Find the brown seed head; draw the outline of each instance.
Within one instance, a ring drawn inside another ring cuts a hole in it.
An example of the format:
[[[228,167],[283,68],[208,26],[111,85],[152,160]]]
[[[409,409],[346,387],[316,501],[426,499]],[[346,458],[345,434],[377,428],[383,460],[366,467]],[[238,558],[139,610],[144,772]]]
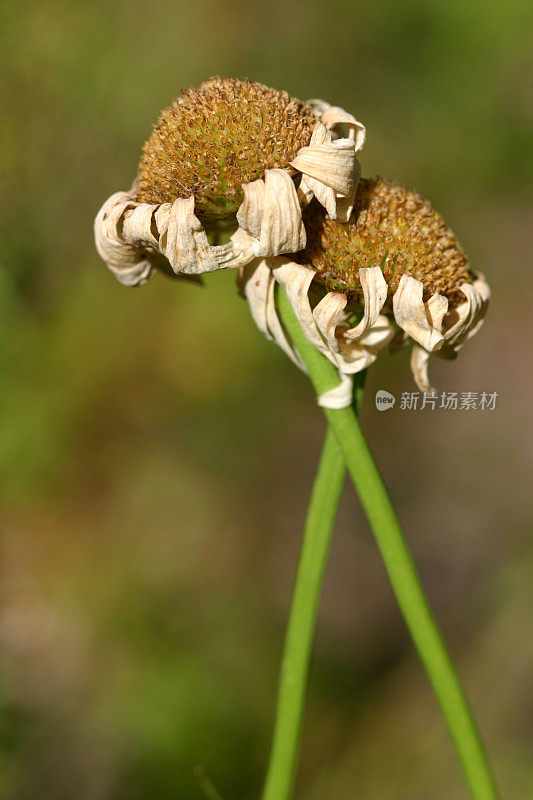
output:
[[[287,168],[299,149],[307,145],[317,120],[310,107],[282,92],[252,81],[215,77],[204,83],[197,89],[184,90],[171,106],[163,110],[149,140],[145,143],[135,187],[136,199],[141,202],[156,203],[171,202],[175,199],[195,196],[195,214],[205,220],[218,220],[235,213],[243,200],[242,184],[262,178],[266,169]]]
[[[328,290],[346,292],[356,304],[360,304],[362,293],[358,277],[359,267],[381,266],[389,290],[386,310],[390,310],[390,302],[402,275],[406,274],[422,282],[424,286],[424,301],[436,291],[448,297],[452,306],[465,299],[458,287],[462,282],[471,283],[474,279],[469,270],[467,259],[455,235],[442,218],[419,193],[381,179],[362,179],[358,187],[354,211],[348,223],[341,224],[331,220],[314,200],[303,214],[307,235],[307,248],[295,257],[298,262],[310,264],[320,275],[320,280]]]

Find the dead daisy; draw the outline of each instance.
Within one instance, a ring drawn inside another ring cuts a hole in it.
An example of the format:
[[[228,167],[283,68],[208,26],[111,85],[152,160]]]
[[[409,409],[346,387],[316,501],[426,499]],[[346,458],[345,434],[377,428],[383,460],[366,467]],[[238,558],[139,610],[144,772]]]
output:
[[[490,295],[489,287],[482,274],[471,271],[464,253],[452,231],[421,195],[385,180],[360,180],[353,213],[345,225],[330,219],[316,201],[303,213],[307,237],[306,249],[290,258],[281,257],[258,259],[241,270],[240,283],[258,327],[301,365],[301,357],[278,320],[274,298],[274,282],[279,283],[285,290],[307,339],[335,364],[343,380],[336,390],[319,399],[319,404],[337,408],[351,402],[351,383],[347,376],[362,370],[375,360],[380,349],[389,344],[393,350],[413,341],[411,365],[416,383],[425,392],[431,391],[427,370],[430,354],[453,359],[464,342],[476,333],[482,323]]]
[[[360,182],[356,157],[364,142],[364,128],[347,112],[316,99],[305,105],[283,93],[252,82],[216,78],[184,93],[162,114],[143,152],[136,180],[129,192],[119,192],[108,199],[95,220],[97,250],[120,281],[131,286],[145,282],[155,267],[185,278],[227,267],[239,267],[239,282],[259,329],[279,344],[308,375],[329,424],[309,506],[285,645],[273,739],[262,800],[289,800],[292,792],[319,599],[329,548],[347,468],[373,531],[398,602],[440,704],[463,767],[473,800],[498,800],[498,795],[468,703],[427,601],[397,517],[357,418],[365,371],[383,347],[414,342],[412,364],[419,387],[428,391],[427,362],[431,352],[450,358],[480,326],[490,294],[484,277],[471,271],[457,240],[438,214],[417,194],[381,180]],[[208,237],[224,230],[232,235],[225,245],[213,245]]]
[[[101,257],[122,283],[132,286],[145,283],[155,267],[177,275],[196,275],[220,269],[243,266],[255,258],[297,252],[307,245],[301,210],[315,196],[332,219],[347,219],[352,209],[360,169],[356,158],[365,141],[365,129],[351,114],[317,99],[305,104],[285,93],[246,79],[238,80],[215,77],[195,89],[186,90],[163,111],[143,151],[136,178],[131,189],[113,194],[103,205],[95,220],[95,241]],[[223,230],[233,234],[227,244],[212,246],[207,235]]]

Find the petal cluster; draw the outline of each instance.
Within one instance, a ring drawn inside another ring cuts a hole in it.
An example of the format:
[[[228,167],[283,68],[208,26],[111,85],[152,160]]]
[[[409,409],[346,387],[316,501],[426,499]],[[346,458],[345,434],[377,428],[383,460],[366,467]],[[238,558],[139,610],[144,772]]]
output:
[[[360,268],[360,278],[366,300],[362,317],[355,325],[351,324],[347,307],[348,299],[346,294],[338,292],[316,293],[316,271],[283,257],[255,260],[240,271],[239,281],[241,290],[249,303],[252,315],[258,327],[267,338],[277,343],[304,372],[305,367],[296,348],[285,331],[277,315],[274,290],[276,282],[284,289],[308,341],[328,358],[338,369],[341,381],[336,389],[319,399],[319,404],[332,408],[338,408],[350,405],[352,396],[350,376],[370,366],[376,359],[380,350],[392,341],[396,330],[388,317],[380,313],[387,296],[387,287],[380,268]]]
[[[360,172],[357,156],[364,144],[365,128],[351,115],[322,101],[311,101],[305,112],[316,120],[308,144],[298,150],[285,168],[266,169],[261,177],[242,185],[243,199],[231,224],[234,232],[227,244],[212,246],[203,220],[206,208],[197,209],[198,200],[194,193],[165,202],[142,202],[135,182],[130,192],[116,192],[104,203],[95,220],[95,241],[99,253],[109,268],[123,284],[132,286],[144,284],[156,268],[178,275],[198,275],[219,269],[240,267],[259,257],[270,257],[297,252],[306,247],[306,234],[301,212],[315,196],[332,219],[347,219],[352,209]],[[346,138],[339,137],[342,127],[348,132]]]
[[[256,260],[240,271],[241,290],[248,299],[255,320],[262,331],[284,349],[301,368],[302,364],[298,352],[277,319],[273,288],[276,281],[284,288],[308,341],[337,366],[341,380],[334,402],[350,402],[346,377],[369,366],[386,345],[393,352],[410,343],[413,347],[411,363],[414,378],[421,391],[433,392],[428,376],[428,362],[432,354],[442,358],[454,358],[463,344],[479,330],[487,309],[490,291],[484,276],[471,271],[459,243],[442,219],[421,196],[387,181],[362,181],[356,200],[356,209],[348,224],[333,222],[315,205],[304,218],[309,239],[307,249],[289,258],[265,258]]]

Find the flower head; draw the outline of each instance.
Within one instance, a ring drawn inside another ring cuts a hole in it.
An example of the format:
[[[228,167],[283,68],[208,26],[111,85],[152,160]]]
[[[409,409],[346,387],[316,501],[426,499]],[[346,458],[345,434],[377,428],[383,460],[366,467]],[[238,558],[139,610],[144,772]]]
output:
[[[262,259],[251,264],[242,272],[241,281],[256,320],[263,331],[281,345],[298,362],[300,358],[277,321],[273,297],[273,284],[276,280],[284,287],[309,341],[335,363],[342,377],[363,369],[377,357],[379,350],[389,343],[394,350],[413,340],[412,369],[416,382],[423,391],[431,391],[427,371],[430,353],[452,359],[464,342],[478,330],[485,314],[490,294],[489,288],[483,276],[472,271],[457,239],[441,217],[421,195],[390,182],[378,179],[360,181],[351,218],[344,224],[329,219],[315,201],[304,212],[307,246],[291,258]]]
[[[463,282],[472,283],[473,279],[465,253],[451,230],[443,219],[419,193],[388,181],[364,179],[360,181],[356,197],[354,212],[346,225],[337,224],[326,217],[314,202],[303,215],[308,239],[306,248],[294,258],[300,263],[307,263],[317,271],[319,280],[329,291],[345,291],[355,303],[362,299],[362,291],[358,276],[360,267],[380,266],[388,288],[388,303],[389,307],[403,275],[410,275],[424,285],[424,301],[436,292],[446,296],[452,306],[464,299],[458,285]]]
[[[155,267],[163,267],[177,275],[192,275],[230,267],[240,267],[256,258],[297,252],[306,246],[306,235],[301,211],[315,196],[332,218],[348,219],[352,207],[360,171],[356,158],[364,143],[366,129],[344,110],[314,99],[306,105],[284,93],[251,81],[216,77],[196,88],[183,91],[170,107],[163,111],[143,152],[135,182],[129,192],[117,192],[104,203],[94,223],[97,250],[120,281],[130,286],[145,283]],[[234,233],[226,245],[211,246],[207,233],[221,226]]]
[[[218,220],[236,214],[244,198],[243,185],[263,177],[268,169],[286,169],[292,174],[296,171],[289,165],[300,149],[308,145],[317,120],[312,108],[282,92],[252,81],[215,78],[204,83],[197,89],[184,90],[171,106],[163,110],[149,140],[145,143],[135,186],[136,201],[159,204],[194,195],[196,216],[203,221]]]

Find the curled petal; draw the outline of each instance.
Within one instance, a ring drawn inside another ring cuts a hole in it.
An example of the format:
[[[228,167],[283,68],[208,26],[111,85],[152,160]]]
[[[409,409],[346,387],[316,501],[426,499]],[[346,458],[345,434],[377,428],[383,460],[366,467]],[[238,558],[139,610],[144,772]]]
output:
[[[347,298],[344,293],[334,292],[329,292],[317,305],[313,311],[313,316],[316,326],[332,352],[341,354],[340,346],[336,337],[336,330],[341,321],[343,312],[347,303]]]
[[[426,303],[426,312],[429,323],[440,333],[442,333],[442,327],[443,319],[448,309],[448,300],[446,297],[435,292]]]
[[[176,199],[170,208],[166,227],[159,228],[160,238],[159,248],[166,257],[175,273],[198,274],[214,271],[220,268],[206,235],[200,222],[194,214],[194,195],[186,199]]]
[[[159,242],[159,236],[156,228],[154,224],[154,214],[155,208],[152,204],[144,203],[140,203],[129,209],[125,212],[122,228],[122,236],[125,241],[129,243],[141,247],[148,245],[157,249]]]
[[[349,139],[339,139],[333,142],[331,133],[321,122],[317,122],[313,131],[309,146],[301,149],[291,165],[303,173],[298,195],[304,204],[308,204],[310,195],[314,194],[332,219],[338,219],[343,222],[347,221],[353,209],[356,190],[360,175],[360,167],[355,160],[354,143]]]
[[[321,116],[321,121],[328,130],[334,130],[340,124],[347,126],[349,130],[349,138],[354,141],[355,149],[356,154],[360,152],[365,144],[366,136],[366,127],[353,116],[340,107],[330,106],[324,110]]]
[[[483,304],[485,305],[485,309],[490,299],[491,293],[490,288],[483,273],[475,273],[476,277],[473,284],[476,290],[480,296]]]
[[[369,367],[377,359],[378,353],[361,346],[359,342],[354,342],[347,350],[343,352],[340,367],[343,374],[355,374]]]
[[[272,274],[270,270],[263,261],[258,259],[244,267],[239,277],[239,283],[242,291],[249,304],[252,316],[259,330],[270,340],[273,338],[269,330],[267,322],[267,311],[268,291],[269,285],[272,281]]]
[[[94,228],[95,242],[98,252],[109,268],[121,283],[131,286],[145,284],[151,274],[152,266],[147,255],[137,245],[128,243],[124,239],[122,232],[126,214],[134,205],[130,195],[125,192],[117,192],[106,201],[96,216]]]
[[[412,349],[410,364],[415,382],[419,389],[423,392],[431,394],[435,392],[429,381],[428,374],[428,366],[430,355],[428,351],[416,344],[415,344]]]
[[[365,143],[366,131],[364,125],[354,117],[343,109],[336,106],[332,106],[327,102],[321,99],[314,98],[306,101],[307,105],[311,106],[314,113],[329,130],[334,130],[340,124],[348,126],[349,130],[349,138],[355,141],[355,147],[356,153],[360,152]]]
[[[464,302],[450,311],[444,321],[444,333],[447,344],[446,351],[451,350],[454,354],[461,348],[463,344],[477,332],[482,324],[487,310],[490,297],[490,289],[483,275],[478,274],[473,284],[462,284],[460,288],[466,298]]]
[[[238,282],[240,290],[248,301],[253,318],[257,326],[269,340],[274,341],[302,371],[306,371],[297,351],[290,345],[277,314],[274,295],[275,281],[271,270],[264,259],[257,259],[240,270]]]
[[[315,197],[318,201],[326,210],[331,219],[337,219],[337,210],[336,193],[331,187],[327,186],[319,180],[303,174],[298,192],[299,197],[303,197],[305,204],[308,205],[307,197]]]
[[[481,299],[475,289],[471,284],[461,284],[460,289],[467,299],[451,311],[446,323],[446,339],[449,345],[456,349],[461,345],[466,338],[467,333],[474,323],[478,312],[481,306]]]
[[[358,273],[359,281],[363,292],[364,300],[364,306],[363,317],[359,323],[345,333],[345,339],[351,340],[360,338],[367,328],[372,326],[376,321],[387,298],[388,287],[380,267],[365,268],[361,267]]]
[[[281,253],[296,252],[306,247],[306,236],[295,186],[289,174],[284,170],[266,170],[265,181],[264,213],[258,250],[260,255],[271,256]]]
[[[236,232],[231,236],[230,241],[223,245],[219,245],[212,247],[213,253],[221,269],[226,268],[241,268],[255,259],[255,255],[253,249],[253,238],[248,234],[242,228],[238,228]]]
[[[194,197],[176,200],[172,203],[157,204],[137,203],[130,193],[118,192],[111,196],[101,208],[95,220],[95,242],[100,255],[119,280],[126,285],[140,285],[146,282],[155,266],[176,276],[189,277],[227,267],[238,267],[254,258],[254,253],[246,237],[244,241],[232,239],[230,244],[219,247],[211,247],[203,227],[194,214]]]
[[[361,167],[358,161],[356,161],[354,170],[353,185],[353,191],[348,195],[336,194],[337,205],[336,206],[336,219],[341,223],[348,222],[352,213],[354,207],[357,188],[361,173]]]
[[[357,341],[362,346],[373,351],[377,351],[389,344],[392,340],[395,334],[395,328],[390,319],[386,316],[380,314],[372,325],[367,328]]]
[[[376,360],[380,350],[390,342],[395,332],[392,322],[384,315],[379,315],[374,324],[370,327],[357,339],[346,340],[345,335],[339,335],[339,341],[341,346],[342,366],[343,371],[351,373],[357,372],[368,367]]]
[[[473,284],[474,287],[480,299],[480,303],[477,315],[477,320],[467,334],[467,340],[473,337],[478,331],[483,324],[491,295],[490,288],[483,274],[477,272],[477,277]]]
[[[284,289],[308,341],[323,352],[325,348],[323,340],[319,333],[314,319],[309,300],[308,291],[315,275],[314,271],[304,266],[282,259],[278,259],[277,264],[273,269],[273,273],[276,280]]]
[[[298,195],[291,177],[287,171],[278,169],[265,171],[265,181],[259,180],[244,186],[245,198],[237,214],[238,223],[254,238],[253,249],[255,256],[262,257],[276,256],[282,253],[296,252],[305,248],[306,238]]]
[[[388,318],[372,310],[368,312],[368,323],[359,338],[345,339],[346,329],[345,313],[347,298],[344,293],[332,292],[326,294],[313,309],[310,297],[310,288],[316,273],[306,266],[294,263],[283,257],[259,259],[240,270],[243,292],[250,303],[253,316],[258,326],[268,338],[272,339],[305,371],[305,367],[295,345],[286,334],[277,315],[274,299],[274,281],[282,286],[297,317],[307,341],[327,357],[337,367],[341,383],[334,389],[319,398],[319,404],[329,408],[341,408],[352,403],[352,385],[349,376],[366,368],[375,361],[381,348],[387,345],[394,334],[394,326]],[[273,278],[268,281],[268,270]]]
[[[369,366],[377,357],[379,350],[389,342],[395,332],[392,324],[385,316],[378,316],[373,327],[369,327],[359,339],[346,340],[342,324],[342,318],[347,299],[344,294],[331,292],[326,295],[312,311],[309,299],[309,290],[315,273],[307,267],[289,262],[285,259],[278,259],[278,264],[272,269],[276,279],[285,290],[307,340],[337,366],[340,374],[353,374]]]
[[[331,142],[331,136],[328,131],[330,141],[319,144],[313,142],[313,136],[310,145],[299,150],[295,159],[291,162],[291,166],[306,175],[318,180],[335,191],[347,196],[352,193],[354,181],[355,155],[354,142],[350,139],[339,139]],[[317,123],[315,130],[326,130],[321,123]]]
[[[263,179],[259,179],[247,184],[243,184],[244,199],[237,213],[237,220],[240,226],[258,240],[261,235],[261,228],[264,212],[265,183]]]
[[[430,324],[423,299],[423,285],[420,281],[403,274],[393,298],[393,308],[396,321],[403,330],[430,353],[443,346],[444,336]]]
[[[303,174],[298,191],[301,206],[305,207],[314,195],[326,211],[331,219],[336,219],[340,222],[347,222],[352,214],[354,205],[356,192],[361,172],[360,164],[356,161],[355,165],[353,179],[353,187],[349,195],[344,195],[336,191],[319,180]]]
[[[288,339],[277,313],[275,301],[275,280],[272,275],[268,290],[267,313],[267,323],[273,339],[297,366],[305,373],[307,372],[306,366],[297,350]]]
[[[317,402],[320,407],[331,409],[342,409],[350,406],[353,400],[353,378],[349,375],[341,374],[341,379],[339,384],[332,389],[325,392],[318,396]]]

